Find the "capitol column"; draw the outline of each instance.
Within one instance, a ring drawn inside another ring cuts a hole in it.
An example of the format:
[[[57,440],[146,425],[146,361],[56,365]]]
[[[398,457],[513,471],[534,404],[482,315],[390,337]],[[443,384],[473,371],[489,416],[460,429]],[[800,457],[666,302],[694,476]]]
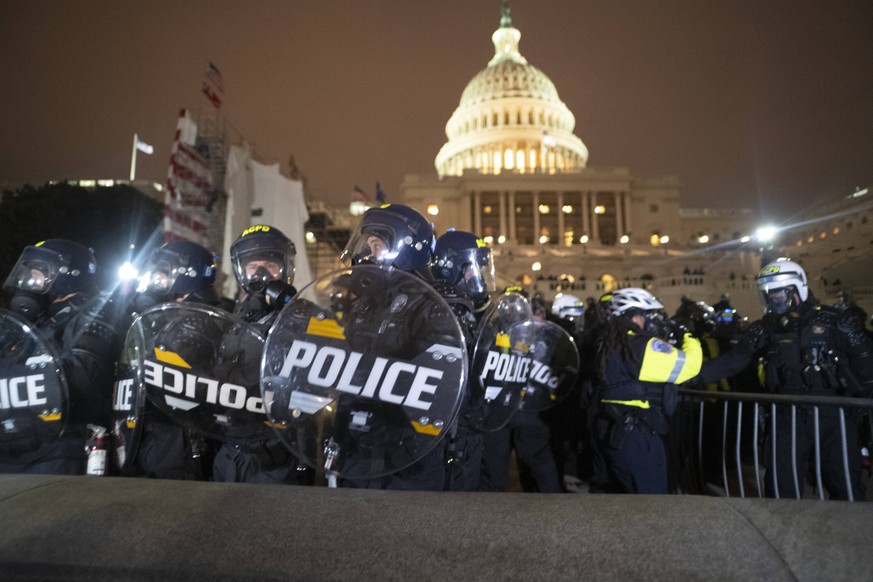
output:
[[[598,218],[598,215],[596,211],[592,211],[592,229],[591,238],[599,244],[600,242]],[[596,194],[597,193],[589,192],[589,194],[594,194],[593,199],[594,208],[596,209],[598,202]]]
[[[507,240],[515,244],[518,242],[516,236],[516,216],[514,211],[515,205],[515,191],[508,191],[508,209],[509,231],[507,235]]]
[[[580,195],[581,199],[582,216],[582,224],[583,234],[587,235],[590,238],[592,230],[590,225],[589,202],[589,191],[582,191]]]
[[[629,192],[623,191],[622,196],[624,200],[624,221],[626,232],[629,236],[632,232],[631,215],[631,203],[630,199]]]
[[[626,234],[623,230],[623,222],[622,218],[623,212],[623,192],[619,191],[613,193],[615,201],[616,213],[616,229],[618,240],[625,234]]]
[[[539,243],[541,229],[541,225],[539,207],[539,191],[532,191],[532,207],[534,223],[533,224],[533,244],[535,245]]]
[[[563,247],[564,244],[565,225],[563,207],[564,204],[563,199],[564,192],[559,190],[557,193],[557,206],[556,211],[558,214],[558,235],[560,238],[558,244]]]
[[[482,236],[481,232],[482,228],[482,219],[481,215],[482,211],[481,204],[481,191],[473,191],[473,200],[474,210],[473,214],[474,220],[474,231],[478,236]]]
[[[507,199],[510,195],[510,191],[504,191],[499,193],[499,205],[498,209],[499,215],[499,228],[496,238],[498,240],[500,235],[506,236],[507,232],[506,209],[507,205],[506,203]],[[506,240],[510,240],[508,236]],[[478,236],[482,236],[480,233]],[[497,240],[494,241],[496,244]]]

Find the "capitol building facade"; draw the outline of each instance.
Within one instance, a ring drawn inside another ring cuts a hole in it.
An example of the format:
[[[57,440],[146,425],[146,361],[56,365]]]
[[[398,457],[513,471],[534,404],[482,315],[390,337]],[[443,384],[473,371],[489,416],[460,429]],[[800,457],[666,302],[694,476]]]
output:
[[[472,231],[492,246],[500,285],[521,284],[531,293],[539,293],[551,301],[558,292],[570,293],[582,300],[622,287],[643,287],[653,292],[673,314],[684,296],[714,304],[726,292],[739,312],[755,320],[761,313],[761,303],[754,279],[763,262],[782,255],[798,260],[807,270],[811,290],[822,303],[834,305],[843,291],[870,314],[873,309],[873,185],[826,201],[795,216],[794,223],[778,225],[776,238],[766,243],[757,237],[757,216],[749,209],[687,207],[680,204],[680,182],[676,176],[637,176],[627,167],[591,167],[588,147],[575,133],[575,118],[546,74],[528,63],[519,50],[521,32],[513,26],[505,3],[499,27],[493,34],[494,56],[461,92],[460,103],[446,124],[446,142],[435,157],[435,174],[405,176],[397,202],[407,204],[428,215],[438,236],[450,228]],[[359,202],[341,211],[309,199],[310,220],[306,248],[315,274],[320,275],[340,267],[337,257],[365,207]],[[693,200],[694,193],[685,193],[685,201]]]
[[[473,77],[461,94],[460,103],[446,124],[447,140],[435,158],[436,175],[407,175],[401,187],[401,201],[427,214],[434,224],[438,235],[450,228],[473,231],[493,247],[498,274],[503,284],[518,283],[551,299],[557,292],[573,293],[583,300],[620,287],[635,286],[650,289],[673,312],[684,295],[713,304],[727,291],[736,307],[755,317],[761,308],[753,278],[762,264],[758,244],[751,236],[757,226],[751,210],[691,209],[680,207],[680,184],[676,177],[640,177],[625,167],[590,167],[588,146],[574,133],[575,119],[549,78],[526,60],[519,50],[521,32],[513,26],[505,3],[498,29],[493,33],[494,55],[485,68]]]

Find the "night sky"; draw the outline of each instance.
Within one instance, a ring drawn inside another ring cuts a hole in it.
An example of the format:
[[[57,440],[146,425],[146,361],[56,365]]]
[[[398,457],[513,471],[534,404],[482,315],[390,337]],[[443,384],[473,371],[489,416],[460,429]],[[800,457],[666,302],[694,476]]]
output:
[[[434,173],[433,160],[445,140],[444,128],[466,85],[494,54],[490,38],[499,23],[501,0],[145,1],[141,2],[4,0],[0,5],[0,184],[41,183],[54,178],[128,178],[133,133],[156,148],[154,156],[139,155],[137,177],[164,181],[179,108],[210,107],[200,90],[208,61],[221,69],[226,86],[222,110],[231,125],[254,145],[261,160],[286,164],[293,154],[314,196],[345,204],[355,183],[371,193],[380,180],[390,202],[406,173]],[[786,220],[817,201],[836,198],[873,183],[873,1],[857,0],[511,0],[512,22],[521,32],[520,52],[555,83],[560,96],[577,118],[575,132],[590,149],[589,167],[627,167],[638,176],[675,175],[681,180],[683,207],[743,206],[759,211],[762,219]]]

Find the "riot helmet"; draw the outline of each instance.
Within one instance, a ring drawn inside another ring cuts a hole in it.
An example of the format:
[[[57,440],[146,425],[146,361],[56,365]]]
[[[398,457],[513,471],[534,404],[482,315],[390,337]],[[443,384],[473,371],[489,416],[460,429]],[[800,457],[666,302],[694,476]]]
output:
[[[4,288],[14,294],[10,302],[11,309],[34,322],[51,302],[63,298],[72,293],[96,289],[97,261],[91,249],[73,241],[62,239],[48,239],[35,245],[26,247],[4,283]]]
[[[807,276],[801,265],[787,258],[780,258],[765,265],[756,277],[756,282],[762,296],[765,313],[784,314],[791,310],[799,307],[809,296]]]
[[[559,293],[553,301],[551,310],[553,315],[561,319],[566,319],[574,322],[578,321],[584,316],[585,310],[585,305],[583,301],[575,295]]]
[[[715,326],[716,313],[714,308],[703,301],[696,301],[688,297],[683,297],[682,302],[675,315],[674,320],[690,329],[699,337],[707,333],[712,332]]]
[[[490,293],[496,292],[496,281],[492,250],[483,240],[472,233],[452,229],[438,238],[435,245],[432,269],[435,277],[440,280],[454,284],[472,300],[476,312],[486,309],[490,301]]]
[[[267,225],[254,225],[244,230],[232,244],[230,250],[233,271],[239,286],[249,294],[263,293],[271,282],[277,281],[287,288],[292,286],[294,278],[296,250],[295,244],[277,228]]]
[[[609,304],[610,314],[614,317],[620,317],[629,320],[638,315],[642,315],[645,319],[643,328],[646,332],[661,336],[665,336],[667,332],[666,321],[663,304],[649,292],[640,288],[625,288],[613,292]]]
[[[429,266],[434,245],[433,229],[429,221],[417,211],[408,206],[397,204],[385,204],[379,207],[368,209],[363,215],[359,226],[350,239],[340,258],[345,263],[354,265],[367,263],[393,267],[406,271],[418,271]]]
[[[213,287],[216,277],[216,256],[200,244],[185,240],[175,240],[153,250],[138,283],[136,302],[137,309],[142,310],[153,304],[174,301],[187,296],[193,297],[205,303],[217,303],[217,294]]]

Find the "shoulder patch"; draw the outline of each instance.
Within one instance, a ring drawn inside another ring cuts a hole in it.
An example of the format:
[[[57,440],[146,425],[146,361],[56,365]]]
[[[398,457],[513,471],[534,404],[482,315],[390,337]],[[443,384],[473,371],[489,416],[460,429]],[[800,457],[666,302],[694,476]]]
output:
[[[651,346],[654,351],[662,353],[670,353],[673,349],[671,345],[664,341],[657,338],[654,338],[651,343]]]

